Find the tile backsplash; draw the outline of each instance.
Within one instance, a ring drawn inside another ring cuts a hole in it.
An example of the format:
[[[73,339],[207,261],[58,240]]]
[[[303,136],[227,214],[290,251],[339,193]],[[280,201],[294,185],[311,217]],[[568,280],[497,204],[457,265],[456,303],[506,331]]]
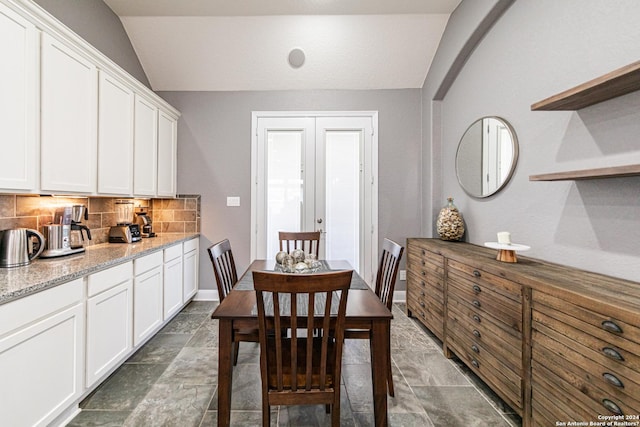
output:
[[[0,230],[22,227],[35,229],[41,231],[42,226],[52,222],[56,207],[69,205],[82,204],[88,207],[88,221],[83,222],[91,229],[92,239],[84,246],[108,242],[109,227],[116,224],[115,202],[122,198],[96,197],[58,197],[4,194],[0,196]],[[152,219],[153,231],[157,233],[173,233],[200,232],[200,195],[180,195],[175,199],[132,199],[135,207],[147,207],[147,213]]]

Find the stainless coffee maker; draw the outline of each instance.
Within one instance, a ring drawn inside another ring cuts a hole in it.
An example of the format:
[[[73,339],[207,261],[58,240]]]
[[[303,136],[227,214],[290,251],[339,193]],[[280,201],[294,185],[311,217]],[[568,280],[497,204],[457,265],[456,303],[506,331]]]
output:
[[[46,242],[45,249],[40,256],[42,258],[49,258],[69,255],[84,252],[85,248],[83,246],[72,248],[71,243],[71,232],[74,215],[74,206],[66,206],[56,209],[54,216],[54,221],[50,224],[43,226],[42,231]]]
[[[91,240],[91,235],[89,227],[83,224],[82,221],[88,221],[88,210],[85,205],[73,205],[71,211],[72,215],[71,222],[70,247],[74,249],[83,247],[86,240]],[[85,233],[87,238],[85,239]]]
[[[143,238],[154,237],[156,235],[152,230],[152,222],[151,218],[148,214],[148,207],[139,207],[135,209],[136,219],[136,223],[140,226],[141,230],[141,234]]]

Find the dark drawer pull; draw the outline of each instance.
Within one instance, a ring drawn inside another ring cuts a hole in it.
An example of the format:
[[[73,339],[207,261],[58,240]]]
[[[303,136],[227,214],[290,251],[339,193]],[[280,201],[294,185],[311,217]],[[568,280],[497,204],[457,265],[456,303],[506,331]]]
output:
[[[477,330],[474,329],[473,331],[473,335],[478,338],[482,337],[481,336],[481,333]]]
[[[476,270],[473,270],[473,273],[475,277],[481,277],[481,275],[480,271]]]
[[[420,302],[420,306],[423,308],[425,308],[425,303],[424,302]]]
[[[605,355],[611,358],[620,361],[624,361],[625,359],[624,358],[616,349],[608,347],[603,347],[602,351]]]
[[[427,284],[423,281],[421,281],[421,284],[424,288],[426,285]]]
[[[624,385],[621,380],[616,377],[615,375],[608,373],[604,373],[603,376],[606,381],[611,384],[615,386],[620,388],[624,388]]]
[[[424,250],[421,251],[421,252],[424,257],[426,255],[426,251]]]
[[[426,276],[426,272],[424,271],[423,271],[420,273],[424,276]]]
[[[422,297],[426,296],[425,292],[423,291],[421,291],[421,295]]]
[[[472,359],[471,363],[475,368],[479,368],[479,363],[474,359]]]
[[[473,300],[472,304],[476,307],[480,308],[481,307],[481,303],[477,300]]]
[[[421,262],[422,266],[425,266],[426,264],[426,263],[423,259]]]
[[[616,333],[623,333],[623,331],[616,323],[612,321],[606,320],[601,323],[602,326],[606,331]]]
[[[619,406],[612,401],[608,399],[604,399],[603,398],[602,403],[605,407],[608,410],[612,413],[616,415],[623,415],[623,413]]]
[[[473,288],[472,288],[475,293],[478,294],[481,292],[481,288],[477,285],[473,285]]]
[[[478,347],[475,344],[471,346],[472,351],[476,353],[479,353],[480,351]]]
[[[477,315],[473,315],[473,320],[478,323],[482,322],[481,321],[481,318]]]
[[[422,312],[420,313],[422,318],[425,319],[426,319],[426,317],[424,313]]]

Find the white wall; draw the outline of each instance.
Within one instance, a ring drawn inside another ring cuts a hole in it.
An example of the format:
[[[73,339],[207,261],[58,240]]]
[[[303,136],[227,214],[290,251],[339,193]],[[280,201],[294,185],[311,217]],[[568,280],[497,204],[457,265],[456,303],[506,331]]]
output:
[[[640,2],[629,0],[604,1],[600,0],[516,0],[495,23],[469,57],[441,102],[441,120],[434,125],[442,127],[436,137],[425,140],[425,147],[442,147],[430,167],[441,168],[441,176],[436,175],[433,184],[438,196],[453,196],[466,221],[468,241],[479,244],[495,240],[496,231],[509,230],[515,242],[530,245],[533,249],[526,255],[637,281],[640,273],[640,177],[569,182],[529,182],[528,175],[557,171],[640,163],[640,91],[575,112],[531,112],[530,104],[640,59]],[[475,199],[466,195],[458,184],[454,168],[457,143],[468,126],[478,118],[487,115],[502,116],[512,124],[520,143],[520,159],[513,179],[499,194],[485,199]],[[434,210],[445,203],[443,199],[432,199]],[[423,224],[423,233],[430,234],[429,224]],[[444,32],[455,32],[459,30],[452,25]],[[425,88],[433,85],[428,76]]]

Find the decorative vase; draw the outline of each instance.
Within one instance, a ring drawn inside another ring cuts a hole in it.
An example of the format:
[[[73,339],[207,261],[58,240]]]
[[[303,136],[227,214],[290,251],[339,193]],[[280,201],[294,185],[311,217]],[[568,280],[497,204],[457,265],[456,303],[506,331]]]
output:
[[[448,204],[440,210],[437,220],[436,227],[438,234],[442,240],[456,241],[461,239],[465,231],[464,222],[461,214],[453,203],[453,198],[448,196]]]

